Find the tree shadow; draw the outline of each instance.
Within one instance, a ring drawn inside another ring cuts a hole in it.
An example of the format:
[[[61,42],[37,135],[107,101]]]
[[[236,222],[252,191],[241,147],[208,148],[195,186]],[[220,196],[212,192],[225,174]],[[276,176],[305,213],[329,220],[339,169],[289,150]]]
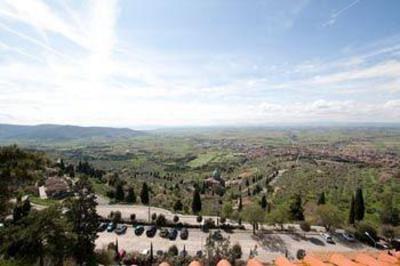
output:
[[[286,251],[287,253],[287,246],[285,242],[277,235],[271,235],[273,234],[269,235],[263,235],[262,237],[258,236],[255,237],[257,241],[261,242],[264,249],[268,249],[268,251],[285,253]]]
[[[321,240],[315,237],[310,237],[306,239],[312,243],[312,244],[320,246],[325,246],[325,243]]]

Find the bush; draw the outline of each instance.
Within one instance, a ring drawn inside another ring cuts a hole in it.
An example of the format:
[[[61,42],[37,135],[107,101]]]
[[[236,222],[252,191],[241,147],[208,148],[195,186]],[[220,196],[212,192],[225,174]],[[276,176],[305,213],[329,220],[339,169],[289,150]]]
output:
[[[242,256],[242,250],[240,244],[237,243],[233,245],[232,250],[232,257],[235,259],[240,259]]]
[[[204,223],[204,228],[207,229],[213,228],[215,227],[215,223],[213,219],[209,218],[205,220]]]
[[[117,224],[117,223],[121,222],[122,218],[121,212],[119,211],[115,211],[113,214],[112,218],[111,218],[113,222],[113,223]]]
[[[175,215],[173,218],[173,222],[176,223],[179,221],[179,216]]]
[[[154,221],[157,219],[157,214],[155,213],[154,212],[151,216],[151,220]]]
[[[226,222],[226,218],[225,217],[221,217],[220,219],[220,223],[224,224]]]
[[[360,222],[356,227],[355,237],[360,241],[365,243],[374,244],[370,238],[366,235],[366,231],[376,242],[378,239],[377,232],[373,225],[370,224],[365,222]]]
[[[109,189],[106,193],[106,196],[110,198],[111,199],[115,198],[115,192],[112,188],[110,191]]]
[[[198,217],[197,215],[196,221],[199,223],[201,223],[203,219],[203,218],[200,214]]]
[[[305,232],[309,232],[311,229],[311,227],[309,223],[305,221],[301,222],[300,225],[301,230],[303,230]]]
[[[134,213],[133,212],[130,216],[130,218],[131,222],[135,222],[136,220],[136,214]]]
[[[165,216],[162,214],[158,215],[158,216],[156,220],[156,225],[159,226],[165,226],[167,224],[167,220]]]
[[[177,246],[176,245],[172,245],[174,246],[169,247],[168,251],[168,255],[173,256],[177,256],[179,251],[178,250]]]

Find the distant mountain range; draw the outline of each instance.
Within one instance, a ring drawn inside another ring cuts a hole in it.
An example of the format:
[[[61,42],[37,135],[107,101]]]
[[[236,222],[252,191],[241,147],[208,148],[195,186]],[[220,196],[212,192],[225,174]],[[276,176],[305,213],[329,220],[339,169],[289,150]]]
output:
[[[0,124],[0,142],[21,141],[57,141],[103,139],[111,139],[126,138],[144,134],[142,131],[138,131],[127,128],[94,127],[85,127],[66,125],[47,124],[30,126],[20,125]]]

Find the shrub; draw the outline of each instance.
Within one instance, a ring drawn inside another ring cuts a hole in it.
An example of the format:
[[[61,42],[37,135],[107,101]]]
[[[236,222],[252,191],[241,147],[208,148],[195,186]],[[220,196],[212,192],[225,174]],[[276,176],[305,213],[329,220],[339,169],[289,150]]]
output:
[[[201,223],[203,219],[203,218],[200,214],[198,217],[197,215],[196,221],[199,223]]]
[[[226,221],[226,218],[225,217],[221,217],[220,220],[220,221],[223,225]]]
[[[168,251],[168,255],[173,256],[177,256],[179,251],[178,250],[177,246],[175,245],[171,245],[173,246],[169,247]]]
[[[232,249],[231,253],[232,251],[232,257],[235,259],[240,259],[242,256],[242,251],[241,247],[239,243],[237,243],[233,245]]]
[[[130,216],[130,218],[131,222],[135,222],[136,220],[136,214],[134,213],[133,212]]]
[[[301,230],[303,230],[305,232],[309,232],[311,229],[311,227],[309,223],[305,221],[301,222],[300,225]]]
[[[179,221],[179,216],[175,215],[173,218],[173,222],[176,223]]]
[[[116,224],[120,222],[121,222],[122,216],[120,211],[115,211],[113,214],[112,218],[111,218],[114,224],[115,222]]]
[[[370,224],[365,222],[360,222],[356,227],[355,237],[362,242],[367,243],[374,244],[370,238],[366,235],[366,231],[374,240],[374,241],[378,240],[377,232],[373,225]]]
[[[152,221],[155,221],[157,218],[157,214],[155,213],[154,212],[151,216]]]
[[[156,220],[156,225],[161,226],[165,226],[167,224],[167,220],[165,216],[162,214],[158,215],[158,216]]]
[[[213,219],[209,218],[205,220],[204,223],[204,228],[206,229],[213,228],[215,227],[215,223]]]

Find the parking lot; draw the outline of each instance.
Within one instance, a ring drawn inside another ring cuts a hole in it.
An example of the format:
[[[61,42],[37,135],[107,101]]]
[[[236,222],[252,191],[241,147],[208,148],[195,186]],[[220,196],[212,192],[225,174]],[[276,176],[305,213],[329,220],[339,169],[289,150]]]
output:
[[[369,249],[368,247],[358,242],[352,243],[341,240],[335,237],[335,244],[328,244],[319,234],[313,233],[307,234],[304,238],[304,235],[275,233],[271,234],[263,234],[260,238],[253,236],[252,231],[242,231],[238,230],[231,233],[222,232],[224,237],[229,237],[231,244],[240,243],[243,253],[243,258],[248,258],[251,249],[257,248],[258,257],[261,261],[270,262],[275,259],[278,255],[285,255],[286,251],[289,257],[294,257],[298,249],[303,249],[309,252],[348,252],[363,249]],[[139,236],[135,235],[133,226],[128,226],[126,233],[119,236],[113,232],[101,232],[96,242],[97,248],[102,248],[107,246],[109,242],[114,242],[118,239],[119,248],[131,252],[133,251],[142,252],[150,247],[151,242],[155,253],[157,250],[167,251],[170,246],[176,245],[180,251],[185,247],[187,252],[191,255],[195,255],[197,251],[203,250],[208,233],[203,232],[199,229],[189,229],[189,236],[187,240],[183,240],[178,236],[174,241],[167,238],[161,238],[159,235],[160,230],[158,230],[155,236],[151,238],[147,237],[145,233]]]

